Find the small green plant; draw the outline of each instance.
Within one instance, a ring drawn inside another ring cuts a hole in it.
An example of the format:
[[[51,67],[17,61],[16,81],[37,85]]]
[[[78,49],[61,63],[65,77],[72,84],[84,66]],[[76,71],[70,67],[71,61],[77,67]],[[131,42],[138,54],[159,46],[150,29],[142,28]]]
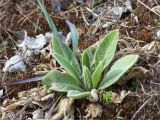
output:
[[[80,63],[78,61],[75,55],[78,43],[78,35],[76,31],[76,29],[74,25],[68,21],[67,22],[70,28],[72,35],[72,50],[59,39],[57,30],[53,22],[43,5],[38,1],[43,12],[46,17],[46,18],[53,33],[52,46],[52,55],[64,70],[65,71],[52,70],[47,74],[45,75],[43,79],[43,83],[49,91],[51,91],[66,92],[68,97],[75,98],[73,99],[78,99],[86,97],[93,101],[98,101],[98,91],[109,87],[115,83],[136,63],[138,59],[138,55],[127,55],[117,60],[111,67],[110,64],[115,54],[117,44],[119,35],[119,30],[114,30],[109,33],[101,40],[97,43],[91,46],[84,50],[81,56]]]
[[[112,91],[108,91],[110,92],[105,92],[102,97],[103,103],[106,104],[106,105],[110,103],[112,96]]]
[[[51,71],[44,77],[43,82],[46,85],[47,89],[62,92],[67,92],[67,96],[70,97],[77,99],[89,96],[95,100],[98,100],[98,90],[104,89],[111,86],[113,84],[117,82],[123,74],[134,65],[138,59],[138,55],[127,55],[123,57],[118,60],[110,67],[109,66],[114,56],[118,40],[118,36],[119,32],[118,30],[113,30],[113,31],[107,34],[102,41],[99,42],[99,44],[96,44],[90,47],[83,51],[81,58],[81,64],[79,64],[75,56],[69,47],[60,41],[54,38],[52,41],[52,54],[54,58],[55,58],[62,68],[64,68],[65,72],[62,72],[57,70],[53,70]],[[110,70],[105,73],[104,71],[106,67]]]

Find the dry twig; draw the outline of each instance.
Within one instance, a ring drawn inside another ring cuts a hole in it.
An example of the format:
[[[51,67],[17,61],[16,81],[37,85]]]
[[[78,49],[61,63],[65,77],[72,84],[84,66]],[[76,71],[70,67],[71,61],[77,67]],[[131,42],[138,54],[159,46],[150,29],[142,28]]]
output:
[[[32,96],[30,99],[29,97],[29,99],[22,109],[20,110],[12,120],[16,120],[19,115],[22,115],[20,114],[24,112],[24,111],[33,100]]]
[[[148,9],[152,12],[159,16],[160,18],[160,14],[151,9],[151,8],[142,2],[143,1],[138,0],[137,1]]]
[[[145,101],[135,113],[131,119],[132,120],[134,120],[139,112],[154,98],[154,96],[151,96],[150,98]]]

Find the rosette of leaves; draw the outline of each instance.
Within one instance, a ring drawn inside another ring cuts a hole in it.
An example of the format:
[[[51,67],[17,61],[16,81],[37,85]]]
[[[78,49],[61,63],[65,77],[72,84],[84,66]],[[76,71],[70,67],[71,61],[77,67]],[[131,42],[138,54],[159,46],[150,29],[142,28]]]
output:
[[[81,56],[81,63],[79,64],[75,56],[75,52],[74,52],[66,45],[57,39],[53,37],[52,44],[52,54],[53,56],[65,71],[63,72],[57,70],[53,70],[48,73],[43,79],[43,84],[46,85],[47,89],[56,91],[61,92],[66,92],[68,97],[71,97],[77,99],[85,97],[89,97],[95,99],[93,100],[98,100],[98,90],[104,89],[111,86],[111,85],[115,83],[136,63],[138,59],[138,55],[127,55],[114,62],[112,66],[110,68],[110,64],[115,54],[117,44],[118,40],[119,32],[118,30],[114,30],[109,33],[97,44],[93,45],[88,48],[84,50]],[[107,67],[108,71],[104,71]]]
[[[108,33],[103,39],[91,46],[84,50],[82,54],[80,60],[80,64],[78,61],[76,57],[76,52],[78,44],[78,34],[76,28],[73,24],[68,21],[66,21],[70,29],[72,36],[72,49],[61,41],[56,28],[51,18],[47,12],[43,4],[41,4],[39,0],[38,1],[38,2],[53,33],[52,46],[52,55],[64,70],[65,71],[52,70],[45,75],[42,81],[48,90],[49,91],[66,92],[68,97],[75,98],[73,99],[78,99],[88,97],[90,100],[95,101],[99,100],[98,96],[98,91],[109,87],[118,81],[138,60],[138,55],[127,55],[121,58],[115,62],[111,65],[112,60],[115,54],[116,49],[118,41],[119,34],[119,30],[114,30]]]

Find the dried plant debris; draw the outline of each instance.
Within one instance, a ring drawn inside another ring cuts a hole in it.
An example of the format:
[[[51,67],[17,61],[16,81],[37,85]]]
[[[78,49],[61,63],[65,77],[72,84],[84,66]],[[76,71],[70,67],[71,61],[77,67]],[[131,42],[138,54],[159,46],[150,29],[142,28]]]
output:
[[[87,119],[92,118],[93,119],[99,117],[101,117],[102,113],[102,106],[100,104],[96,103],[93,103],[89,105],[85,111],[87,113],[85,117]]]
[[[125,0],[127,1],[116,1],[116,4],[115,1],[108,1],[97,6],[93,5],[95,7],[92,9],[86,7],[87,12],[85,12],[84,16],[83,14],[84,23],[85,21],[86,25],[90,25],[94,27],[94,32],[92,33],[94,33],[99,29],[105,28],[107,33],[109,31],[112,26],[116,23],[122,22],[124,18],[130,15],[131,15],[132,11],[133,11],[132,4],[130,0]]]
[[[18,108],[20,106],[24,106],[26,104],[27,100],[28,99],[23,100],[19,100],[21,101],[17,100],[15,102],[11,103],[3,109],[5,109],[5,111],[14,110]]]
[[[40,99],[42,101],[46,101],[50,99],[53,99],[55,95],[56,94],[51,93],[53,94],[49,94],[45,96]]]
[[[41,34],[40,34],[35,37],[31,37],[27,35],[27,31],[23,30],[16,33],[17,35],[18,40],[19,38],[19,43],[17,45],[18,49],[19,47],[18,54],[12,57],[8,60],[6,61],[5,66],[3,69],[4,72],[16,72],[25,71],[26,69],[26,65],[27,65],[32,62],[35,58],[35,56],[41,54],[49,59],[50,57],[51,59],[51,49],[50,45],[51,39],[53,35],[51,32],[46,32],[45,35]],[[71,37],[71,32],[68,33],[66,37],[60,32],[59,33],[60,37],[62,41],[63,42],[68,45],[72,44],[71,43],[72,35]]]
[[[51,120],[74,120],[74,108],[73,104],[74,100],[71,98],[65,98],[61,99],[61,100],[59,104],[57,113],[52,117],[51,116]]]
[[[126,92],[125,90],[122,90],[119,96],[117,93],[113,92],[112,93],[111,102],[116,103],[120,103],[118,104],[122,103],[125,98],[130,94],[131,94],[131,91]]]
[[[135,78],[139,77],[137,78],[146,77],[148,76],[149,77],[153,76],[153,73],[145,68],[140,66],[138,67],[134,67],[129,71],[130,72],[125,75],[125,77],[124,75],[118,83],[120,85],[124,85],[130,80],[133,78]]]
[[[150,9],[153,11],[159,14],[160,14],[160,5],[156,6]]]
[[[3,120],[11,120],[18,111],[19,110],[16,110],[12,111],[14,110],[5,111],[1,106],[0,113],[1,111],[1,115],[0,119]]]
[[[44,87],[39,87],[41,88],[34,88],[30,90],[27,91],[23,91],[18,93],[18,99],[12,98],[14,99],[6,99],[3,103],[0,109],[1,109],[1,113],[3,118],[9,118],[7,117],[10,115],[6,114],[12,111],[22,111],[25,113],[25,117],[32,120],[44,119],[45,118],[44,113],[45,115],[45,111],[47,108],[48,110],[50,105],[46,105],[46,101],[54,100],[54,94],[49,94],[42,88]],[[28,109],[33,110],[33,112],[28,112]],[[33,117],[28,117],[31,116]],[[25,110],[24,108],[25,106]],[[16,114],[15,112],[14,114]]]
[[[0,53],[4,51],[7,47],[7,42],[4,42],[0,43]]]
[[[26,66],[28,62],[29,64],[33,59],[34,61],[34,56],[40,53],[40,49],[41,49],[49,42],[48,39],[52,39],[51,38],[49,33],[45,34],[47,35],[45,36],[41,34],[37,36],[36,37],[36,38],[31,37],[27,36],[27,32],[26,31],[22,31],[25,33],[18,38],[20,39],[24,38],[24,40],[19,44],[16,45],[19,47],[19,51],[18,54],[12,57],[8,60],[6,61],[5,66],[3,69],[4,72],[17,72],[24,71],[26,70]],[[23,33],[18,33],[21,34]]]
[[[12,57],[8,60],[7,60],[3,69],[4,72],[14,72],[25,71],[26,70],[26,66],[23,58],[19,55],[16,55]]]
[[[19,99],[25,99],[30,96],[30,97],[34,97],[34,100],[39,101],[42,99],[43,99],[43,101],[48,99],[46,98],[47,99],[42,98],[49,95],[48,94],[43,87],[39,87],[41,88],[34,88],[30,90],[26,91],[19,92],[18,95]]]
[[[145,51],[149,53],[150,54],[158,55],[159,54],[160,46],[160,42],[156,41],[151,41],[153,42],[149,43],[142,47],[142,51]]]

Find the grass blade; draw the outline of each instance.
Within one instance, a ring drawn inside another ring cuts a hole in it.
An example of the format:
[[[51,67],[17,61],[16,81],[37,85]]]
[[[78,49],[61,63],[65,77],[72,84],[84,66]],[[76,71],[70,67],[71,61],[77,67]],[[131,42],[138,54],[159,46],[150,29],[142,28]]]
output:
[[[53,36],[56,37],[59,41],[60,39],[59,34],[53,21],[52,20],[45,7],[40,1],[41,0],[37,0],[40,7],[45,16],[46,19],[49,25],[51,30],[53,31],[51,32],[55,35]]]

